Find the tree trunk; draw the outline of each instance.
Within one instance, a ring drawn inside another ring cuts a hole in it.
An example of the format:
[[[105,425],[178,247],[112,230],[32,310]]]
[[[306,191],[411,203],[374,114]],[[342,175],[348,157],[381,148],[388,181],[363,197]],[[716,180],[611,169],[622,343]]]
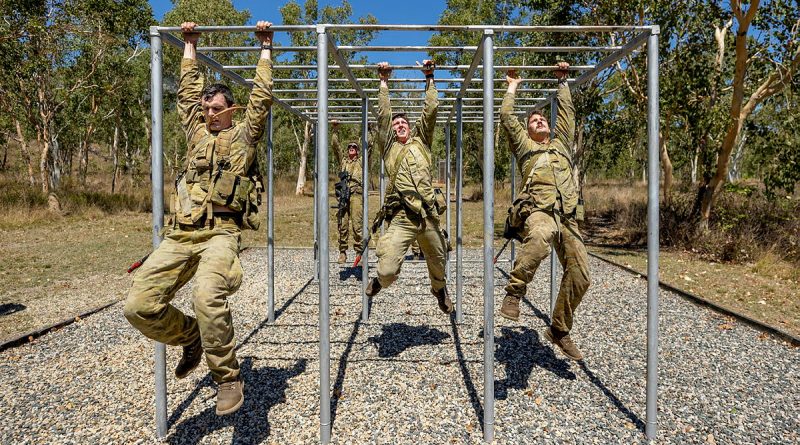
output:
[[[728,181],[730,182],[739,181],[741,172],[740,167],[741,161],[744,155],[745,150],[744,149],[746,142],[747,138],[747,134],[744,129],[736,145],[736,150],[733,155],[731,159],[731,165],[730,170],[728,174]]]
[[[306,121],[305,120],[303,134],[303,141],[301,144],[295,131],[295,136],[297,140],[298,144],[299,160],[298,175],[296,184],[295,195],[303,195],[305,191],[305,187],[307,167],[308,150],[312,136],[311,131],[312,127],[310,122]]]
[[[659,146],[661,166],[663,171],[663,194],[664,204],[669,207],[672,203],[673,170],[673,166],[667,149],[669,135],[668,131],[661,134],[660,133]]]
[[[35,176],[34,169],[31,156],[28,145],[28,142],[23,133],[21,127],[19,120],[15,118],[14,120],[17,134],[17,140],[20,145],[20,149],[24,160],[26,164],[28,176],[28,181],[31,187],[35,187]]]
[[[112,146],[111,147],[111,153],[113,161],[113,166],[111,186],[111,194],[115,193],[117,176],[119,166],[118,155],[119,133],[119,125],[115,124]]]

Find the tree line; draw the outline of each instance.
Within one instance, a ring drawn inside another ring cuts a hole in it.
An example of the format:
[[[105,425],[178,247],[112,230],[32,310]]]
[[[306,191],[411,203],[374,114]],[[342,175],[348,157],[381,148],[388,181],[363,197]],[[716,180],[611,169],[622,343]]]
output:
[[[690,184],[696,191],[695,217],[700,227],[706,226],[716,198],[725,182],[751,178],[763,183],[769,196],[793,192],[800,175],[800,116],[798,100],[800,53],[800,6],[796,0],[676,0],[634,0],[619,8],[619,2],[602,0],[551,2],[515,0],[449,0],[439,19],[439,24],[558,25],[659,25],[660,103],[661,115],[659,141],[663,183],[663,202],[669,207],[675,184]],[[150,153],[150,104],[148,27],[158,24],[146,0],[7,0],[1,4],[3,19],[0,25],[0,62],[6,75],[0,77],[0,103],[7,112],[0,115],[0,143],[3,147],[2,168],[47,193],[69,184],[85,184],[88,175],[99,174],[110,177],[110,192],[116,192],[123,178],[148,177]],[[591,179],[642,180],[646,172],[647,113],[646,58],[643,50],[627,57],[575,92],[578,122],[573,150],[579,184]],[[306,180],[314,160],[312,125],[275,106],[274,156],[277,173],[297,177],[296,193],[307,191]],[[164,45],[164,161],[169,173],[179,170],[186,147],[174,105],[180,52]],[[244,25],[252,19],[249,11],[237,10],[229,0],[177,0],[159,24],[172,27],[188,20],[207,25]],[[497,33],[496,46],[618,46],[628,42],[633,33]],[[377,23],[373,16],[355,17],[348,2],[321,8],[316,0],[290,1],[280,7],[281,18],[264,17],[283,24],[343,23]],[[544,65],[563,59],[574,65],[598,63],[605,53],[549,53],[496,51],[495,64]],[[464,124],[465,180],[481,184],[483,143],[480,124]],[[437,46],[475,46],[481,36],[466,31],[434,33],[428,43]],[[254,46],[253,37],[242,33],[210,33],[203,36],[202,46]],[[502,130],[497,132],[496,180],[508,179],[510,162]],[[339,45],[366,45],[376,36],[371,30],[336,33]],[[473,55],[469,52],[430,53],[439,64],[469,64]],[[295,52],[279,58],[279,63],[315,64],[317,52]],[[316,45],[315,32],[290,33],[290,45]],[[214,54],[224,64],[248,64],[248,53]],[[276,79],[308,79],[308,71],[275,71]],[[444,130],[437,128],[434,157],[444,159]],[[342,139],[359,138],[360,128],[345,126]],[[244,87],[233,88],[238,102],[245,103],[248,92]],[[310,80],[292,85],[314,90],[317,84]],[[375,77],[375,72],[355,72],[357,77]],[[364,62],[366,56],[355,54],[350,62]],[[12,166],[7,160],[10,152],[19,161]],[[331,71],[330,78],[344,78],[340,72]],[[521,73],[525,77],[541,77],[541,73]]]

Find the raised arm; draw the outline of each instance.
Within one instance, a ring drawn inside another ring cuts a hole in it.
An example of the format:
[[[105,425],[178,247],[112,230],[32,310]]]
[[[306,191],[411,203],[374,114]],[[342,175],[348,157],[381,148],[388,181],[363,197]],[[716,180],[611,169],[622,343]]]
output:
[[[264,131],[268,114],[273,101],[272,88],[273,88],[272,71],[271,51],[274,32],[268,30],[271,25],[267,20],[257,22],[255,35],[262,45],[253,86],[245,114],[245,130],[251,144],[260,139]]]
[[[201,33],[194,31],[196,24],[192,22],[185,22],[181,24],[184,42],[184,52],[181,64],[181,71],[178,95],[177,108],[183,128],[189,141],[202,124],[202,116],[201,97],[204,84],[204,80],[196,61],[196,45]]]
[[[573,143],[575,131],[575,110],[571,95],[570,89],[567,83],[567,77],[569,64],[566,62],[558,62],[559,69],[554,72],[558,80],[557,101],[557,115],[555,129],[555,137],[561,140],[569,150]]]
[[[508,88],[503,100],[500,110],[500,120],[509,137],[510,147],[513,154],[517,157],[520,149],[529,137],[526,128],[522,125],[514,114],[514,105],[515,93],[522,80],[514,70],[509,70],[506,79],[508,83]]]
[[[339,124],[337,120],[331,120],[331,137],[330,142],[331,150],[335,158],[337,167],[341,170],[343,169],[343,165],[344,153],[343,155],[339,137],[338,126]]]
[[[378,71],[380,83],[379,88],[377,129],[374,142],[379,147],[382,158],[385,153],[391,133],[391,117],[392,113],[389,95],[388,80],[392,70],[390,66],[387,62],[380,62],[378,65]]]
[[[419,136],[425,145],[431,147],[433,140],[439,101],[434,79],[435,63],[431,60],[424,60],[421,66],[421,70],[425,76],[426,80],[426,93],[423,111],[415,126],[413,136]]]

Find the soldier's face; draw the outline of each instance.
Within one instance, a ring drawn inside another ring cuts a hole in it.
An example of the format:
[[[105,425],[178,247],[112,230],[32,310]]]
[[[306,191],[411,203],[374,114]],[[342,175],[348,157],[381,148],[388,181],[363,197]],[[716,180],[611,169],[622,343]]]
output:
[[[528,120],[528,132],[530,137],[535,141],[540,142],[549,137],[550,131],[548,123],[545,117],[539,114],[532,114]]]
[[[392,127],[396,134],[398,142],[404,143],[407,141],[410,131],[408,122],[405,118],[397,117],[392,123]]]
[[[357,156],[357,147],[351,145],[351,146],[348,147],[348,155],[349,159],[355,159]]]
[[[228,128],[232,126],[232,114],[230,111],[222,113],[222,111],[228,108],[227,102],[222,94],[218,93],[209,100],[201,100],[204,116],[210,131],[220,131]]]

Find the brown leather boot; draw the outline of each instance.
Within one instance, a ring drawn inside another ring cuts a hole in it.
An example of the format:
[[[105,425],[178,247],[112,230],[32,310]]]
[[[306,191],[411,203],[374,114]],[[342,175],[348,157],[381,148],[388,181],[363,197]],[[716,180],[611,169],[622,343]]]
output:
[[[339,253],[338,259],[338,263],[341,264],[345,264],[347,261],[347,256],[346,252],[343,251]]]
[[[443,313],[448,314],[452,313],[454,309],[454,306],[447,292],[447,288],[444,287],[438,291],[431,290],[433,295],[436,296],[439,308]]]
[[[234,381],[221,383],[218,385],[218,389],[216,407],[216,414],[219,416],[225,415],[233,413],[239,409],[243,403],[244,399],[243,392],[243,383],[240,379]]]
[[[365,294],[370,297],[372,297],[378,293],[382,288],[382,287],[377,278],[377,277],[371,280],[365,290]]]
[[[199,364],[203,356],[203,352],[200,335],[198,335],[197,339],[189,345],[183,346],[183,354],[174,371],[176,378],[181,379],[189,375]]]
[[[521,298],[516,296],[510,295],[505,295],[502,305],[499,312],[501,316],[510,320],[515,321],[519,320],[520,311],[519,306]]]
[[[545,331],[544,335],[549,341],[559,347],[560,350],[568,357],[573,360],[578,361],[583,360],[583,355],[571,339],[568,333],[564,333],[559,331],[555,331],[551,328],[549,328]]]

